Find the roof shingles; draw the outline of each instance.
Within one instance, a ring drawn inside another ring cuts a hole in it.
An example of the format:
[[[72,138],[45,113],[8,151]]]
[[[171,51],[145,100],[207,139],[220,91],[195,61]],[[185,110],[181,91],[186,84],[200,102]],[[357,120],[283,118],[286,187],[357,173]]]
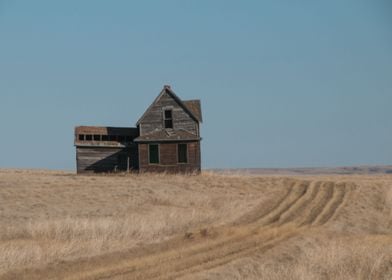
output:
[[[200,139],[198,136],[191,133],[185,130],[158,130],[153,132],[139,137],[135,139],[135,142],[146,142],[165,141],[199,141]]]
[[[200,100],[186,100],[188,101],[183,101],[183,103],[188,109],[197,119],[200,122],[202,122],[202,120],[201,104]]]

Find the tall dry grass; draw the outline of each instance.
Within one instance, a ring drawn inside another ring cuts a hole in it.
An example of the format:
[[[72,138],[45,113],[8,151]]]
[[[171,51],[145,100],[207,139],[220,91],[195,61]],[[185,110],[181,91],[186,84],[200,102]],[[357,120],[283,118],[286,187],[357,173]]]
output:
[[[168,240],[174,236],[207,228],[228,225],[261,206],[273,207],[272,202],[287,193],[289,182],[301,179],[272,176],[259,177],[240,174],[219,174],[209,173],[198,176],[155,174],[112,176],[77,176],[64,172],[20,170],[0,170],[0,278],[3,273],[28,267],[38,267],[70,260],[90,258],[112,252],[118,252]],[[266,252],[250,255],[223,266],[191,276],[187,275],[184,279],[392,279],[392,176],[313,176],[302,179],[354,183],[355,187],[336,217],[321,228],[303,230],[303,234]]]
[[[331,238],[320,232],[315,236],[307,236],[288,244],[276,248],[267,254],[251,256],[234,262],[227,266],[208,271],[189,277],[185,277],[182,279],[224,279],[230,280],[249,279],[253,280],[260,279],[277,280],[284,279],[291,280],[314,279],[365,280],[365,279],[386,280],[392,279],[392,236],[382,236],[360,235],[340,236]]]
[[[253,179],[246,183],[239,175],[226,179],[222,176],[210,173],[199,176],[155,174],[110,176],[106,175],[90,176],[79,176],[62,172],[23,170],[0,170],[0,273],[25,267],[41,266],[62,261],[91,257],[106,253],[114,252],[163,241],[177,234],[213,225],[217,226],[231,221],[252,207],[260,199],[257,195],[260,191],[251,188]],[[277,190],[269,190],[264,197],[274,194]]]
[[[27,222],[25,226],[9,227],[3,229],[0,241],[0,271],[5,271],[15,268],[47,264],[55,261],[92,257],[104,253],[123,250],[142,244],[157,243],[179,232],[184,232],[189,229],[209,222],[207,218],[196,213],[160,212],[152,216],[130,215],[125,218],[76,218],[68,217],[64,219],[33,221]]]

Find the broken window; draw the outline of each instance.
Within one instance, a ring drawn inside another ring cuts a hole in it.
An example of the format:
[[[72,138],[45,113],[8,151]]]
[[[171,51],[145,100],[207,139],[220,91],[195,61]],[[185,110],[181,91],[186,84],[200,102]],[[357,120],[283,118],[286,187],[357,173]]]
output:
[[[159,164],[159,145],[157,144],[149,144],[149,163],[152,164]]]
[[[123,143],[125,140],[125,136],[121,135],[119,136],[118,137],[118,142]]]
[[[187,144],[178,144],[178,163],[188,163],[188,148]]]
[[[164,113],[164,122],[165,128],[173,128],[173,119],[172,114],[173,116],[172,112],[173,112],[170,108],[169,110],[165,110]]]
[[[86,135],[85,139],[87,140],[85,141],[92,141],[93,137],[93,135],[88,135],[90,134]]]
[[[85,135],[83,134],[79,134],[79,138],[78,136],[79,141],[84,141],[85,139]]]

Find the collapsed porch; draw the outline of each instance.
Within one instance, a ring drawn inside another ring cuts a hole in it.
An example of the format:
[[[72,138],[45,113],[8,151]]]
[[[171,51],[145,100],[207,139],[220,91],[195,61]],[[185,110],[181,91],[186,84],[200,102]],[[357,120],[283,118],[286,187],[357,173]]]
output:
[[[77,173],[91,173],[127,171],[138,170],[139,166],[138,155],[138,145],[134,143],[134,139],[139,136],[138,128],[105,127],[89,126],[80,126],[75,129],[75,139],[77,167]]]

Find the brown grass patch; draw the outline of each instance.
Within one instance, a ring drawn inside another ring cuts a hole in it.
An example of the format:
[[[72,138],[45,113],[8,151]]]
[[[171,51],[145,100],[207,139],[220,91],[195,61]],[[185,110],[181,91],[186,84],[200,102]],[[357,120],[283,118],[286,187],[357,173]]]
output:
[[[78,176],[64,172],[17,170],[0,170],[0,276],[5,279],[19,279],[63,278],[70,277],[88,279],[103,278],[124,279],[245,279],[390,279],[392,275],[392,177],[387,175],[367,176],[315,176],[291,177],[204,174],[200,176],[153,174],[113,176]]]

